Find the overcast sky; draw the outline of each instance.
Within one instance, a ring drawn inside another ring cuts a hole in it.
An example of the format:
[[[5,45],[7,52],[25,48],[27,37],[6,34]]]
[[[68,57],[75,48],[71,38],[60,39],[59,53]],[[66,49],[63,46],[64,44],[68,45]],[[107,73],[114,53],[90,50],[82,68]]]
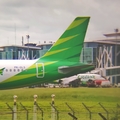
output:
[[[116,28],[120,29],[120,0],[0,0],[0,46],[7,45],[21,45],[22,37],[23,35],[24,39],[24,43],[26,43],[27,42],[26,35],[30,34],[30,42],[39,44],[39,42],[41,43],[44,41],[56,41],[64,31],[74,19],[77,16],[89,16],[91,17],[87,32],[87,34],[85,40],[93,40],[97,39],[102,38],[104,33],[112,33]]]

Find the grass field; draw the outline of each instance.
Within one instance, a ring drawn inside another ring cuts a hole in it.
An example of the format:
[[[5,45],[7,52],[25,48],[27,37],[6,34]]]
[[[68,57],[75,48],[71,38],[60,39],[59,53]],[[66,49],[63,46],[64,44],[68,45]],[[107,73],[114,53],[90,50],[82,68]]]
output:
[[[36,94],[38,95],[37,102],[40,105],[44,112],[50,112],[51,110],[50,104],[51,102],[51,94],[55,94],[55,105],[58,110],[58,111],[67,113],[71,110],[70,109],[66,104],[66,103],[77,113],[78,113],[77,115],[80,119],[79,113],[87,113],[86,115],[89,120],[89,113],[83,105],[83,103],[88,107],[92,114],[92,115],[101,111],[101,112],[105,113],[105,110],[102,109],[98,103],[101,103],[105,109],[109,112],[113,111],[113,113],[116,113],[116,106],[119,105],[120,105],[120,88],[91,88],[82,87],[78,88],[27,88],[8,90],[1,90],[0,93],[0,110],[2,113],[5,109],[6,110],[8,111],[8,108],[6,104],[7,103],[11,106],[13,106],[13,96],[16,95],[18,96],[17,100],[18,108],[19,106],[18,110],[21,111],[22,107],[20,107],[19,102],[21,102],[31,113],[33,109],[33,95]],[[64,120],[62,117],[58,120]],[[48,115],[49,117],[51,116],[49,115]],[[98,114],[97,117],[99,117]],[[95,116],[94,120],[96,118]],[[85,119],[87,120],[86,117]],[[112,120],[112,116],[111,119]]]

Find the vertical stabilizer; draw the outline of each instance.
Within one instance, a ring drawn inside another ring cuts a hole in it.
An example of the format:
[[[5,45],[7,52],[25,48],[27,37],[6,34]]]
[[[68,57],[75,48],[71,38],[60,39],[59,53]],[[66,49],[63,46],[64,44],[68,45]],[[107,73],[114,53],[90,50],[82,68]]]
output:
[[[51,48],[42,58],[43,59],[47,59],[57,61],[65,60],[66,61],[79,62],[80,60],[80,54],[82,50],[84,42],[84,40],[86,32],[90,17],[77,17],[70,25],[66,30],[56,42]]]

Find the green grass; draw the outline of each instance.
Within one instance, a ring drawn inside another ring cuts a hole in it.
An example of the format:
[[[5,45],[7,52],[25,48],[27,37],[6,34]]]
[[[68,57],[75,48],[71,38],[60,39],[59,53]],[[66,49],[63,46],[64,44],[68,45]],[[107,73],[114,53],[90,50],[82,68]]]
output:
[[[55,105],[58,110],[59,111],[60,111],[62,120],[64,120],[61,114],[63,113],[67,114],[70,110],[65,103],[67,102],[70,106],[76,113],[79,118],[83,116],[78,114],[83,113],[85,113],[86,118],[85,119],[89,118],[89,113],[85,108],[82,103],[84,103],[90,110],[93,114],[91,115],[94,116],[94,115],[100,118],[97,114],[98,112],[105,113],[105,111],[100,107],[99,102],[107,109],[109,113],[115,113],[117,104],[120,105],[120,88],[93,88],[81,87],[79,88],[29,88],[16,89],[10,90],[1,90],[0,93],[0,112],[4,112],[2,111],[5,110],[10,111],[7,106],[6,103],[8,103],[12,108],[13,104],[13,96],[16,95],[18,96],[17,100],[18,108],[19,111],[23,111],[23,109],[20,105],[19,102],[21,102],[32,114],[33,110],[33,95],[36,94],[38,95],[37,102],[43,110],[45,112],[47,112],[47,114],[50,118],[50,116],[48,113],[50,113],[51,109],[50,102],[51,104],[51,94],[55,94]],[[113,118],[116,115],[114,114]]]
[[[25,88],[21,89],[5,90],[1,90],[0,93],[0,102],[9,102],[13,101],[13,95],[17,95],[18,97],[18,101],[22,101],[20,102],[27,101],[32,102],[33,100],[33,95],[36,94],[38,95],[38,101],[42,102],[43,101],[51,101],[51,94],[55,94],[55,101],[61,101],[65,102],[66,101],[75,102],[79,101],[78,102],[109,102],[113,103],[112,102],[116,103],[120,102],[120,89],[118,88],[86,88],[82,87],[84,88],[41,88],[29,89]]]

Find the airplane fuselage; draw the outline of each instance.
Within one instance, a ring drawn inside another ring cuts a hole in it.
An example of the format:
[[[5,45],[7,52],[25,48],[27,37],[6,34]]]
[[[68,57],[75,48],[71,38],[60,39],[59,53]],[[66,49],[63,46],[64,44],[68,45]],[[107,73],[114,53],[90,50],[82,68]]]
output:
[[[0,76],[0,82],[1,82],[11,77],[16,75],[17,74],[18,74],[23,71],[26,71],[27,72],[28,67],[32,64],[33,64],[37,61],[35,60],[0,60],[0,69],[4,69],[1,71],[2,73]]]
[[[43,83],[49,83],[60,78],[68,77],[72,75],[77,74],[81,72],[84,72],[85,67],[84,67],[80,69],[78,67],[75,71],[73,68],[67,68],[68,73],[64,71],[62,74],[60,70],[59,72],[59,67],[62,66],[64,67],[72,65],[76,65],[76,61],[75,63],[73,62],[61,61],[62,62],[54,61],[41,61],[38,59],[34,60],[0,60],[0,66],[1,72],[0,79],[0,83],[3,83],[1,84],[0,85],[0,89],[4,89],[4,87],[9,88],[13,88],[15,86],[16,88],[20,86],[24,87],[25,86],[33,85]],[[91,66],[88,66],[87,69],[91,69]],[[82,63],[81,65],[83,65]],[[93,67],[92,68],[93,70]]]

